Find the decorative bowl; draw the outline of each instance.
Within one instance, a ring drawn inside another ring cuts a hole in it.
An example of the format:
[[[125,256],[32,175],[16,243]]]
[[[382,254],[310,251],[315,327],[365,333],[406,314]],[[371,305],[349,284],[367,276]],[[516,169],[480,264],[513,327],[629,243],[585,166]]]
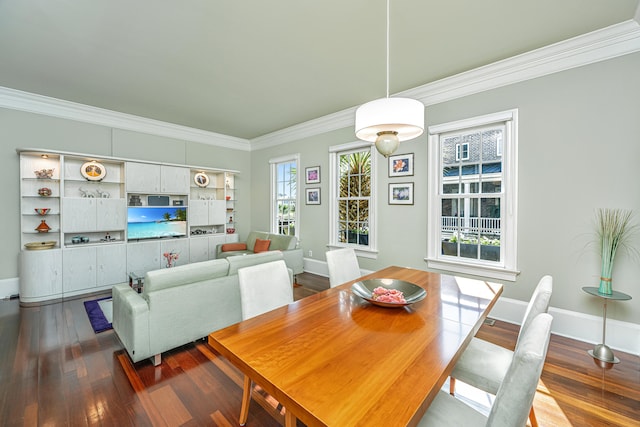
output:
[[[419,301],[425,298],[427,293],[424,289],[412,283],[401,280],[395,279],[375,278],[377,279],[368,279],[356,282],[351,287],[352,292],[356,295],[375,305],[390,308],[395,308],[407,306]],[[386,289],[394,289],[402,292],[405,300],[403,303],[394,303],[378,301],[373,298],[373,291],[378,287],[382,287]]]
[[[235,228],[227,228],[226,230],[227,234],[234,234],[235,232]]]
[[[52,178],[54,170],[55,169],[42,169],[40,170],[35,170],[34,172],[37,178],[42,179],[48,179]]]
[[[40,242],[28,243],[24,245],[26,249],[31,250],[39,250],[50,249],[54,247],[56,245],[56,241],[42,241],[44,242]]]
[[[53,191],[49,188],[43,187],[38,190],[38,193],[39,195],[44,197],[51,196],[52,192]]]
[[[50,210],[50,208],[34,208],[37,214],[42,216],[47,214]]]

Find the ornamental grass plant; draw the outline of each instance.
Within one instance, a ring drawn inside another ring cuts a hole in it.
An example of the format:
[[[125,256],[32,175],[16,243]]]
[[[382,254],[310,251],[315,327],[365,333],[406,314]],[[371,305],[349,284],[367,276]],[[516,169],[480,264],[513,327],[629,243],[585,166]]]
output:
[[[596,211],[596,228],[602,263],[599,292],[604,295],[611,295],[613,291],[612,286],[612,271],[616,254],[619,249],[623,249],[633,252],[637,252],[630,244],[630,239],[637,226],[632,223],[633,215],[632,210],[601,208]]]

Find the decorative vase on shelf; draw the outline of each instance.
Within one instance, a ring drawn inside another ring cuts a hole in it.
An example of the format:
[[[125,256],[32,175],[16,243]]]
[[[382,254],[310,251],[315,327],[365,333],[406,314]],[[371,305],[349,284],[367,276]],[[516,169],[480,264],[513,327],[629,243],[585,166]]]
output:
[[[41,233],[49,232],[51,228],[48,225],[45,220],[41,220],[41,223],[34,229]]]
[[[602,262],[600,282],[598,292],[603,295],[612,295],[613,291],[612,286],[612,271],[616,252],[620,247],[629,250],[634,250],[628,245],[630,236],[636,226],[631,224],[632,214],[632,210],[614,209],[598,209],[596,212],[596,221],[598,241],[600,248]]]

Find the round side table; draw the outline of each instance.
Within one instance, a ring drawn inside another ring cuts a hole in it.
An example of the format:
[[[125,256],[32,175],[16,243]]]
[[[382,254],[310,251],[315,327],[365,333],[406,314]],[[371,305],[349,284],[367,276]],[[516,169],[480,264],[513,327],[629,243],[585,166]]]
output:
[[[632,299],[630,295],[613,290],[611,295],[603,294],[598,291],[599,287],[583,287],[582,290],[589,294],[603,299],[603,325],[602,342],[601,344],[597,344],[593,350],[588,350],[588,354],[594,358],[609,363],[618,363],[621,361],[616,357],[615,357],[612,350],[605,344],[606,330],[606,320],[607,300],[611,300],[624,301]]]

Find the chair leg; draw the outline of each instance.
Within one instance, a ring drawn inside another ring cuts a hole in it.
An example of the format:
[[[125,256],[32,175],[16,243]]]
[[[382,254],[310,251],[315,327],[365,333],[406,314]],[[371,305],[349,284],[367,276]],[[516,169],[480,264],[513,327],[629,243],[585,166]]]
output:
[[[450,395],[454,396],[455,392],[455,379],[454,377],[450,377],[449,379],[450,385]]]
[[[250,400],[251,400],[251,393],[252,383],[250,378],[246,374],[244,377],[243,393],[241,409],[239,421],[240,426],[245,426],[248,416]]]
[[[295,415],[290,412],[289,410],[285,409],[285,427],[296,427],[297,421]]]
[[[157,366],[161,364],[161,354],[157,354],[153,356],[152,357],[151,359],[154,366]]]
[[[538,425],[534,410],[533,405],[530,410],[529,417],[531,424],[532,427],[538,427]]]

